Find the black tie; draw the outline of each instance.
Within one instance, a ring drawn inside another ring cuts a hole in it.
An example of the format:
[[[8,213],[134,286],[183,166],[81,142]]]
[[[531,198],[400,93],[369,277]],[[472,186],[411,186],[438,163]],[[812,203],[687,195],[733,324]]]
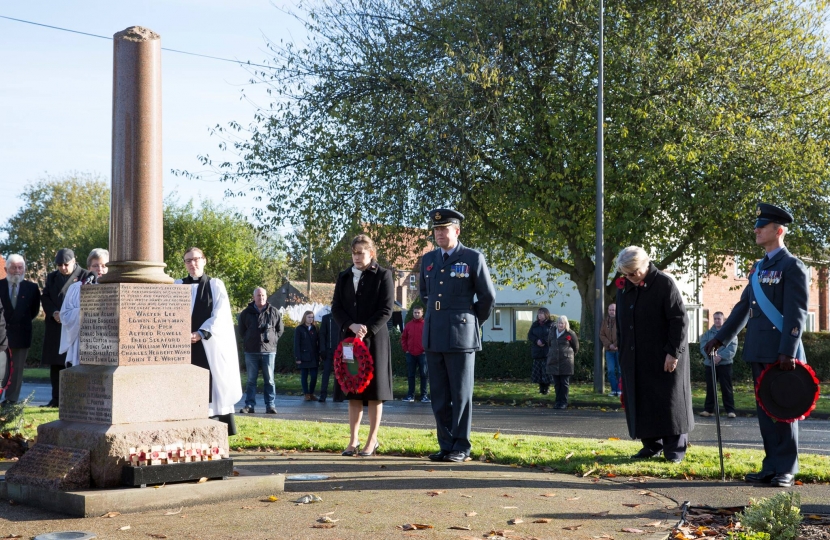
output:
[[[446,262],[448,260],[449,256],[449,254],[445,252],[444,254],[443,252],[443,261]]]

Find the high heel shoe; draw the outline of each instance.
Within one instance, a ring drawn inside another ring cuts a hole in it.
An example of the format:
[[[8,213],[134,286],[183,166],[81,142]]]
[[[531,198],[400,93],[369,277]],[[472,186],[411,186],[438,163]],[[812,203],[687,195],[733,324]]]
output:
[[[373,449],[370,451],[361,451],[357,454],[362,457],[369,457],[373,455],[379,447],[379,442],[376,442]]]
[[[357,452],[357,448],[360,446],[359,441],[356,445],[352,446],[350,451],[348,446],[341,454],[341,456],[350,457],[354,456]]]

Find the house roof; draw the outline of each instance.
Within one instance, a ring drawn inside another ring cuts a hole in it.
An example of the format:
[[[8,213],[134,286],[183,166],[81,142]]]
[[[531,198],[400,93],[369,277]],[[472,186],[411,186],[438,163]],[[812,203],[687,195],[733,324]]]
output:
[[[281,294],[288,287],[287,293],[289,296],[289,302],[296,303],[290,297],[292,294],[298,296],[297,301],[301,303],[314,302],[326,305],[330,304],[332,300],[334,292],[335,284],[333,283],[312,282],[310,295],[306,295],[308,288],[308,283],[305,281],[286,281],[280,288],[279,292],[274,294]]]

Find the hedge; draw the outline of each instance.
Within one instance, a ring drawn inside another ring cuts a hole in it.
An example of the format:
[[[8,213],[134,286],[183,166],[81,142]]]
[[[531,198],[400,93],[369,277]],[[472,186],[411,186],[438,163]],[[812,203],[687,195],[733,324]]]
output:
[[[495,342],[484,342],[482,351],[478,352],[476,358],[475,377],[483,379],[529,379],[531,368],[530,344],[526,340],[507,343]],[[830,333],[805,333],[803,340],[808,361],[821,381],[830,381]],[[293,342],[294,328],[286,325],[285,332],[278,342],[276,365],[276,372],[289,372],[295,369],[293,357]],[[574,380],[578,382],[591,382],[593,378],[593,343],[586,341],[580,341],[580,350],[576,357]],[[404,353],[400,344],[400,332],[394,328],[390,333],[393,372],[403,377],[407,373]],[[33,341],[28,358],[28,365],[38,365],[41,355],[44,326],[44,319],[40,317],[33,321]],[[691,361],[691,377],[693,381],[703,382],[705,375],[702,356],[699,351],[699,344],[692,341],[689,345]],[[733,367],[733,381],[751,381],[751,371],[748,364],[740,360],[743,336],[739,336],[739,347]],[[237,334],[240,368],[245,366],[240,337]]]

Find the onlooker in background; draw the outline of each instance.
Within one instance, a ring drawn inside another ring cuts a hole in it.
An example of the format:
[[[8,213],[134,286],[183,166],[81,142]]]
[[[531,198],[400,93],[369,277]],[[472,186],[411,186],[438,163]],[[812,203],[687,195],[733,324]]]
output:
[[[732,369],[733,361],[737,351],[737,336],[715,351],[715,371],[721,391],[724,407],[729,418],[736,418],[734,401],[732,377]],[[704,359],[706,386],[706,396],[703,410],[699,415],[703,417],[713,416],[715,395],[712,373],[712,361],[705,351],[705,346],[707,342],[715,337],[723,325],[725,318],[723,312],[716,312],[713,316],[713,326],[699,338],[701,353]]]
[[[209,370],[209,417],[222,422],[228,426],[228,435],[235,435],[237,431],[234,415],[234,407],[242,396],[241,382],[236,341],[228,294],[225,286],[221,279],[211,277],[205,274],[206,257],[199,247],[191,247],[184,253],[184,262],[189,276],[175,282],[191,285],[191,364]]]
[[[575,356],[579,348],[578,336],[571,330],[566,316],[559,316],[556,326],[550,328],[548,339],[549,347],[546,366],[548,375],[550,375],[555,389],[555,398],[554,409],[564,409],[568,408],[569,382],[570,376],[574,374]]]
[[[642,247],[630,246],[625,248],[617,256],[617,269],[623,276],[617,279],[617,325],[625,412],[630,437],[642,439],[643,448],[631,459],[647,459],[663,453],[667,461],[678,463],[684,459],[688,444],[688,432],[694,428],[691,395],[689,355],[686,335],[688,322],[682,296],[673,279],[656,268]]]
[[[6,261],[7,278],[0,280],[0,303],[4,311],[8,343],[11,353],[6,371],[0,370],[2,381],[0,387],[4,400],[2,404],[13,404],[19,401],[23,371],[32,339],[32,320],[39,314],[41,293],[37,284],[24,279],[26,264],[24,258],[18,254],[12,254]]]
[[[52,390],[52,396],[50,401],[41,407],[59,407],[60,373],[65,367],[66,354],[59,354],[61,335],[61,325],[60,312],[66,293],[71,285],[86,278],[90,274],[85,270],[77,265],[74,252],[68,248],[63,248],[56,253],[55,262],[57,269],[47,275],[45,284],[41,297],[41,302],[45,315],[45,327],[41,364],[50,366],[50,379]]]
[[[295,330],[294,337],[294,350],[295,362],[301,373],[301,383],[305,401],[310,401],[318,399],[314,394],[317,381],[318,367],[320,360],[319,332],[314,321],[314,312],[306,311],[303,315],[301,323]]]
[[[101,248],[95,248],[89,254],[87,260],[87,267],[91,273],[84,279],[71,285],[66,294],[60,313],[62,324],[60,345],[59,352],[66,355],[65,366],[70,367],[77,366],[79,362],[79,338],[81,321],[80,316],[80,304],[81,286],[88,284],[95,284],[100,276],[105,275],[108,271],[109,254],[108,250]]]
[[[422,306],[415,306],[412,310],[413,316],[412,320],[406,324],[401,335],[401,344],[406,356],[408,379],[408,393],[402,401],[409,402],[414,402],[416,368],[420,376],[420,402],[425,403],[431,403],[427,390],[428,386],[427,380],[428,370],[425,352],[422,341],[424,322],[423,318],[424,310]]]
[[[532,361],[531,381],[538,384],[540,394],[544,395],[548,394],[551,381],[550,375],[548,375],[546,366],[549,347],[548,342],[548,338],[552,324],[550,313],[547,308],[542,307],[537,310],[537,320],[533,322],[528,332],[527,339],[530,341]]]
[[[239,333],[242,338],[247,374],[245,405],[239,413],[255,413],[258,371],[262,370],[264,385],[264,400],[267,414],[276,414],[274,377],[275,361],[278,340],[284,332],[284,325],[279,311],[267,302],[268,295],[266,289],[259,287],[254,290],[252,300],[249,304],[238,316]]]
[[[350,444],[340,455],[352,456],[357,452],[359,456],[368,457],[374,455],[379,445],[378,432],[382,417],[384,401],[393,399],[392,387],[391,346],[387,323],[393,312],[394,300],[394,285],[391,271],[380,266],[377,261],[375,244],[369,236],[361,233],[351,241],[352,265],[338,275],[331,307],[332,313],[341,328],[341,338],[354,337],[363,341],[373,359],[373,376],[367,387],[360,392],[351,391],[345,396],[349,401]],[[359,452],[358,433],[365,405],[368,409],[369,421],[369,432],[366,443]]]
[[[331,313],[327,313],[322,317],[319,332],[320,353],[322,358],[322,375],[320,396],[317,402],[325,402],[327,397],[329,379],[333,370],[334,354],[337,347],[340,342],[341,328],[334,319]],[[336,378],[334,378],[333,387],[333,402],[343,402],[345,395]]]
[[[8,341],[6,331],[6,324],[4,316],[4,310],[1,304],[0,306],[0,370],[5,372],[7,369],[9,361],[8,350]]]
[[[608,315],[604,319],[600,332],[600,339],[605,350],[606,369],[609,385],[611,389],[609,396],[617,397],[620,395],[619,378],[620,374],[617,341],[616,314],[616,304],[612,303],[607,308]]]

